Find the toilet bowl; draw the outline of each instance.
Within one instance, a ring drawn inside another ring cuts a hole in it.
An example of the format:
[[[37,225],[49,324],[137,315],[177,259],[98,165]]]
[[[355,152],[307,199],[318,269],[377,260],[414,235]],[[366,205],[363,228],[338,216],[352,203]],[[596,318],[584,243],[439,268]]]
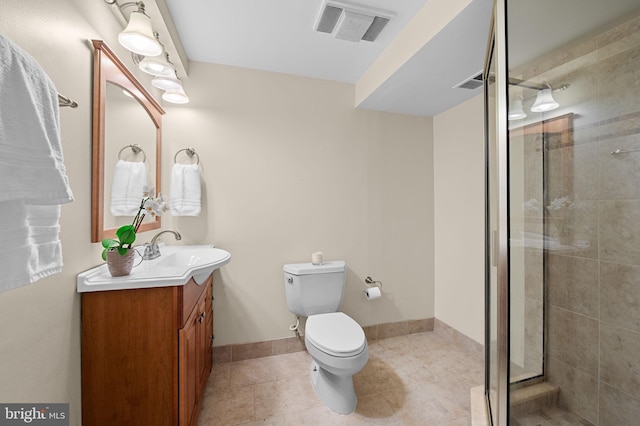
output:
[[[362,328],[355,321],[345,314],[340,312],[313,315],[308,318],[305,329],[305,343],[307,350],[313,359],[311,366],[311,381],[318,397],[330,408],[334,411],[341,414],[351,414],[355,409],[357,400],[352,377],[364,367],[368,360],[368,345]]]
[[[307,317],[305,329],[305,344],[308,352],[313,358],[311,366],[311,382],[319,398],[332,410],[341,414],[350,414],[355,410],[357,399],[353,384],[352,376],[361,370],[368,361],[368,346],[364,332],[359,324],[347,315],[338,311],[344,294],[346,265],[344,261],[330,261],[319,264],[305,263],[284,265],[284,285],[289,310],[299,316]]]

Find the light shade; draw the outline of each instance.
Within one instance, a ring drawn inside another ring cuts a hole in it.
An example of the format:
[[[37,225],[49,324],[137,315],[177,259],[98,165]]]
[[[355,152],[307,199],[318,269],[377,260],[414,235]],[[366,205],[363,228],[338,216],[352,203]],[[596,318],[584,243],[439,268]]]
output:
[[[183,90],[183,86],[179,79],[175,75],[171,76],[158,76],[152,79],[151,82],[153,86],[166,91],[178,91]]]
[[[516,120],[525,118],[527,116],[523,109],[523,101],[519,98],[515,98],[509,106],[508,115],[508,120]]]
[[[140,69],[146,73],[156,76],[162,76],[166,77],[175,76],[175,67],[169,62],[168,57],[165,51],[165,55],[153,56],[148,56],[143,59],[138,65]]]
[[[184,90],[180,89],[175,91],[167,91],[162,95],[162,99],[168,102],[172,103],[181,104],[185,104],[189,102],[189,99]]]
[[[531,108],[531,112],[544,112],[553,110],[559,107],[559,103],[554,100],[552,93],[552,90],[549,86],[538,91],[538,93],[535,101]]]
[[[150,18],[144,13],[144,9],[140,8],[139,10],[131,13],[127,27],[118,35],[118,40],[122,46],[132,52],[145,56],[155,56],[159,55],[164,51],[161,45],[155,38],[153,32]]]

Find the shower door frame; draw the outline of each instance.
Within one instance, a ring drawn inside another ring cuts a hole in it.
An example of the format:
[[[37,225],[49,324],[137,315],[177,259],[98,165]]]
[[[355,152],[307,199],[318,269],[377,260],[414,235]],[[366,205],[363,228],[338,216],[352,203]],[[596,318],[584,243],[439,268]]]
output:
[[[509,162],[507,114],[508,89],[506,23],[506,0],[494,0],[492,19],[483,75],[484,79],[485,113],[485,251],[485,398],[489,424],[493,426],[507,426],[509,417],[509,347],[510,341],[509,276]],[[492,265],[495,265],[497,289],[496,308],[496,377],[497,384],[490,383],[492,362],[491,345],[491,306],[490,302],[492,273]],[[490,84],[495,84],[496,104],[494,140],[491,140],[489,107],[488,103]],[[497,229],[491,229],[491,197],[497,200]],[[491,143],[496,149],[496,168],[490,167]],[[496,189],[491,186],[491,173],[496,173]],[[489,72],[492,60],[495,70],[494,74]],[[492,397],[492,386],[496,386],[495,397]]]

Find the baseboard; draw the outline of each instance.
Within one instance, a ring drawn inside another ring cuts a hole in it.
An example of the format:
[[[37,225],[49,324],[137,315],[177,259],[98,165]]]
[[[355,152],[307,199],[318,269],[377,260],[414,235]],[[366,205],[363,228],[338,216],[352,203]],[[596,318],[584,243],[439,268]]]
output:
[[[484,344],[479,343],[452,327],[440,320],[434,318],[434,331],[445,339],[454,341],[464,347],[469,352],[476,356],[480,359],[484,359]]]
[[[213,358],[215,364],[252,359],[302,351],[306,350],[304,342],[304,336],[299,336],[252,343],[226,345],[213,347]],[[371,342],[376,340],[423,332],[434,331],[434,318],[426,318],[428,319],[411,320],[373,325],[363,327],[367,340]]]

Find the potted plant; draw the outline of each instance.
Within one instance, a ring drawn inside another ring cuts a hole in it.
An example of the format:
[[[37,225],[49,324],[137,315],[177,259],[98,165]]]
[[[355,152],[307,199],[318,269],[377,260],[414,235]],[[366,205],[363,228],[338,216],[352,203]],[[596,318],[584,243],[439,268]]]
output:
[[[135,252],[132,247],[136,239],[136,233],[140,225],[147,214],[153,217],[161,214],[168,209],[165,201],[159,192],[158,197],[153,197],[153,188],[149,189],[145,188],[139,209],[131,224],[122,226],[116,230],[116,239],[107,238],[102,240],[103,251],[102,252],[102,259],[106,261],[109,271],[113,277],[122,276],[130,274],[133,264]]]

